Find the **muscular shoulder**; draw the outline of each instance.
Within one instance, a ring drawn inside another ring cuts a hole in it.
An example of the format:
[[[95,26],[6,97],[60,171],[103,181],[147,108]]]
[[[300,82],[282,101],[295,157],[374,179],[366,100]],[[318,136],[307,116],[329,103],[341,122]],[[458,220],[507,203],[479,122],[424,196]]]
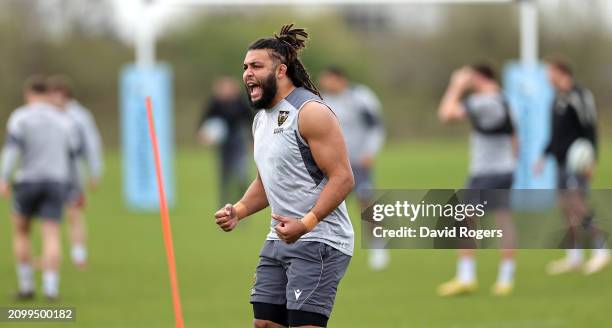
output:
[[[314,101],[306,103],[300,111],[299,118],[299,133],[306,138],[324,135],[338,125],[337,118],[329,108],[322,103]]]

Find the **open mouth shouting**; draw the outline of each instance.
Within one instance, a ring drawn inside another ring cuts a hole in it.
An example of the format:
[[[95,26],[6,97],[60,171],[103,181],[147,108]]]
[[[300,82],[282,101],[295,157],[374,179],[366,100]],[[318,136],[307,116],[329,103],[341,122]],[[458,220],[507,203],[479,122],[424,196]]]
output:
[[[275,77],[273,73],[262,80],[251,77],[247,78],[245,82],[245,87],[248,97],[250,104],[256,109],[270,108],[273,104],[272,103],[277,91],[277,87]]]
[[[263,90],[260,84],[256,82],[252,81],[250,81],[246,83],[248,94],[251,100],[251,101],[255,101],[260,100],[263,94]]]

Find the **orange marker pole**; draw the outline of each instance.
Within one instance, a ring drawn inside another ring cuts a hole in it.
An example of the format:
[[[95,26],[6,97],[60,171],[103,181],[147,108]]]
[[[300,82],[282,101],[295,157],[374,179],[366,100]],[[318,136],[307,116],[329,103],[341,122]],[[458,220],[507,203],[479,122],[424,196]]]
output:
[[[180,300],[177,275],[176,271],[174,254],[172,236],[168,210],[166,202],[159,151],[154,122],[151,98],[147,95],[146,100],[146,105],[150,137],[152,144],[154,156],[157,177],[160,205],[160,209],[163,237],[167,255],[169,273],[176,326],[178,328],[183,328],[184,324]]]

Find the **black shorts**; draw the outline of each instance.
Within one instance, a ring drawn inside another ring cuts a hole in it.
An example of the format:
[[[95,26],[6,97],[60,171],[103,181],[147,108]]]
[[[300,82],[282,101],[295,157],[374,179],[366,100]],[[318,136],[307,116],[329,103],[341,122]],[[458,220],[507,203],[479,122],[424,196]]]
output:
[[[66,184],[55,182],[24,182],[14,184],[13,188],[14,198],[14,211],[28,219],[38,217],[49,220],[60,221],[62,216],[62,212],[65,201],[67,187]]]
[[[312,241],[298,241],[291,245],[279,240],[266,240],[260,254],[260,260],[256,270],[255,282],[251,291],[251,302],[253,306],[255,319],[268,320],[282,325],[296,326],[311,325],[324,327],[331,313],[333,306],[338,286],[348,267],[351,257],[324,243]]]
[[[510,209],[510,194],[509,189],[512,189],[513,179],[513,175],[511,172],[506,174],[499,174],[479,175],[470,177],[466,187],[468,190],[466,195],[469,203],[478,203],[487,202],[487,208],[492,210],[505,209]]]

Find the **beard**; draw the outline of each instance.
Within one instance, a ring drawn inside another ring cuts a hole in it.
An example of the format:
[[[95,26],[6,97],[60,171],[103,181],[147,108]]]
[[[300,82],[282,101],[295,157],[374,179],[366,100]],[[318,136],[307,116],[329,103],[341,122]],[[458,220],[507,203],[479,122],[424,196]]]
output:
[[[259,99],[255,101],[251,98],[251,88],[247,85],[245,85],[247,96],[249,103],[253,109],[257,110],[270,108],[275,97],[277,92],[277,85],[275,75],[274,73],[270,73],[265,79],[264,81],[258,81],[259,85],[255,86],[261,88],[261,95]]]

